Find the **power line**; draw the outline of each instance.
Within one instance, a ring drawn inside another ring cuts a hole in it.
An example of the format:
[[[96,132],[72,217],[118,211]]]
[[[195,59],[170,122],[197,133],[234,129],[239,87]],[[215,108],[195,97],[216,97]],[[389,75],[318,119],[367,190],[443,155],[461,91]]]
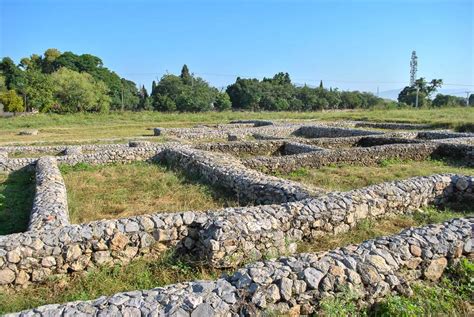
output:
[[[377,81],[361,81],[353,80],[322,78],[323,79],[305,78],[292,78],[291,77],[292,81],[305,82],[311,82],[318,83],[322,80],[325,82],[341,83],[354,84],[396,84],[405,85],[407,82],[397,81],[387,81],[383,80]],[[258,78],[256,79],[268,77],[264,75],[228,74],[218,73],[198,72],[193,73],[199,76],[209,76],[241,78]],[[144,72],[122,73],[122,75],[130,76],[131,75],[139,75],[154,76],[159,77],[169,73],[165,71],[163,72]],[[470,87],[474,87],[474,84],[445,83],[443,83],[443,86],[455,86]]]

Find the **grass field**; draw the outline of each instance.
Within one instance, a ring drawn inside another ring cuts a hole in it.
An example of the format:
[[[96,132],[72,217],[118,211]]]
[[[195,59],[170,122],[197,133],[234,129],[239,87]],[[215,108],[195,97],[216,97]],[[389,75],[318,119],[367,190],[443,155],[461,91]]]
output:
[[[28,224],[34,196],[34,173],[22,170],[9,175],[0,173],[0,235],[1,235],[25,231]]]
[[[172,252],[167,252],[155,258],[143,258],[135,260],[127,265],[104,266],[83,274],[78,273],[56,278],[52,277],[41,284],[32,285],[25,289],[11,290],[0,292],[0,314],[10,312],[17,311],[51,303],[59,303],[77,300],[87,300],[109,295],[119,292],[140,289],[148,289],[184,281],[210,279],[215,279],[225,272],[211,269],[182,258],[174,256]],[[423,213],[417,212],[411,215],[389,217],[375,221],[362,221],[352,232],[343,234],[336,237],[328,236],[309,242],[300,242],[298,252],[314,252],[332,249],[339,246],[358,243],[378,236],[394,234],[408,226],[415,226],[439,222],[462,214],[446,210],[441,211],[428,207]]]
[[[101,219],[111,219],[158,212],[174,212],[179,211],[216,209],[231,206],[236,206],[238,202],[225,192],[197,182],[186,177],[180,173],[172,171],[162,166],[141,162],[129,164],[115,164],[95,166],[80,164],[73,166],[61,165],[61,171],[67,188],[70,219],[74,223],[81,223]]]
[[[318,120],[356,120],[431,124],[435,127],[474,131],[474,108],[470,108],[413,109],[382,109],[343,111],[309,112],[219,112],[194,113],[120,112],[101,114],[86,113],[65,115],[47,114],[40,114],[31,116],[7,118],[0,118],[0,144],[12,142],[24,142],[47,141],[51,143],[77,140],[88,141],[104,138],[130,138],[140,136],[151,136],[153,127],[187,127],[199,124],[224,123],[231,120],[244,119]],[[19,136],[18,132],[25,129],[39,129],[39,134],[35,136]]]
[[[434,160],[416,161],[384,160],[377,166],[373,166],[369,167],[343,164],[327,166],[316,169],[308,168],[304,168],[288,173],[277,173],[276,176],[296,181],[308,185],[326,189],[332,191],[346,191],[388,181],[404,179],[417,176],[424,176],[442,173],[454,173],[468,175],[474,175],[474,168],[455,166],[451,165],[447,162]]]

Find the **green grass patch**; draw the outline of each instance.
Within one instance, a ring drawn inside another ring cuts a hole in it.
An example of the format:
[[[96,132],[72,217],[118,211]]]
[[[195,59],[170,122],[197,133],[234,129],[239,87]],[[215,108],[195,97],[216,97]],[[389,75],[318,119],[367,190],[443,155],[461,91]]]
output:
[[[220,189],[203,184],[192,178],[187,177],[182,173],[176,172],[160,165],[141,162],[136,162],[129,164],[113,164],[94,166],[82,163],[73,166],[61,165],[60,167],[67,189],[70,218],[73,223],[81,223],[101,219],[110,219],[159,212],[174,212],[179,211],[216,209],[239,205],[233,195]]]
[[[24,170],[20,170],[9,174],[4,174],[0,173],[0,235],[2,235],[25,231],[27,228],[34,198],[35,189],[34,172]]]
[[[114,112],[106,114],[97,113],[59,114],[40,114],[32,116],[5,118],[0,118],[0,143],[13,142],[32,142],[46,139],[51,142],[78,140],[90,140],[104,138],[119,138],[143,136],[152,136],[154,132],[149,129],[156,127],[188,127],[200,124],[213,124],[229,122],[231,120],[259,119],[270,120],[323,120],[327,121],[348,120],[356,120],[382,122],[395,122],[429,124],[441,128],[450,128],[462,131],[473,131],[474,113],[474,108],[460,108],[420,109],[383,109],[318,112],[229,112],[181,113],[138,112]],[[28,128],[40,129],[38,136],[18,136],[19,131]]]
[[[435,223],[440,223],[450,219],[464,217],[467,215],[474,215],[474,206],[471,204],[465,204],[462,212],[457,212],[447,208],[443,209],[439,209],[432,207],[426,207],[421,211],[416,211],[411,214],[397,215],[386,217],[379,219],[366,219],[359,222],[356,227],[347,232],[336,235],[325,235],[311,241],[301,241],[298,245],[298,252],[302,253],[309,252],[316,252],[330,250],[335,248],[352,244],[357,244],[367,240],[398,233],[405,228],[425,225]]]
[[[302,168],[292,172],[286,173],[275,173],[276,176],[300,182],[306,185],[322,188],[332,191],[346,191],[385,182],[404,179],[417,176],[426,176],[434,174],[447,173],[452,173],[468,175],[474,175],[474,168],[458,166],[455,163],[437,160],[413,161],[405,161],[393,159],[391,160],[382,160],[378,165],[369,167],[356,165],[343,164],[326,166],[319,168]]]
[[[35,158],[45,156],[59,156],[62,154],[59,152],[24,152],[17,151],[9,153],[8,157],[11,158]]]
[[[7,290],[0,293],[0,314],[28,309],[42,305],[80,300],[88,300],[121,292],[159,287],[180,282],[196,280],[210,280],[218,278],[222,272],[190,263],[175,256],[169,251],[156,258],[141,259],[135,260],[127,265],[104,266],[82,274],[78,273],[61,277],[52,277],[43,283],[32,285],[26,289],[14,290]]]

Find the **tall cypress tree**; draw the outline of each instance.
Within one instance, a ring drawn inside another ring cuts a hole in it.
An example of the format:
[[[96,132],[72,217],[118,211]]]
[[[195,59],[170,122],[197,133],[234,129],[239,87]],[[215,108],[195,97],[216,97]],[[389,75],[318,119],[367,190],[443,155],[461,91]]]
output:
[[[319,87],[321,89],[323,89],[323,83],[321,79]]]
[[[192,76],[191,76],[188,68],[186,64],[184,64],[181,71],[180,77],[183,81],[185,84],[190,85],[192,82]]]

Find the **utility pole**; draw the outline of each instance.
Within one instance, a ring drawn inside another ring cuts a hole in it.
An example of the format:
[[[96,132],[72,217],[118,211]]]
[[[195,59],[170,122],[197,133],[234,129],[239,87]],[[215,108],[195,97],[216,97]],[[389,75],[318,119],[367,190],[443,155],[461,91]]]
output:
[[[416,98],[415,107],[418,108],[419,93],[419,87],[417,87],[416,90]]]
[[[124,109],[124,91],[123,84],[122,82],[121,89],[121,104],[122,102],[121,110],[123,113]]]
[[[470,91],[466,91],[466,106],[469,106],[469,103]]]

